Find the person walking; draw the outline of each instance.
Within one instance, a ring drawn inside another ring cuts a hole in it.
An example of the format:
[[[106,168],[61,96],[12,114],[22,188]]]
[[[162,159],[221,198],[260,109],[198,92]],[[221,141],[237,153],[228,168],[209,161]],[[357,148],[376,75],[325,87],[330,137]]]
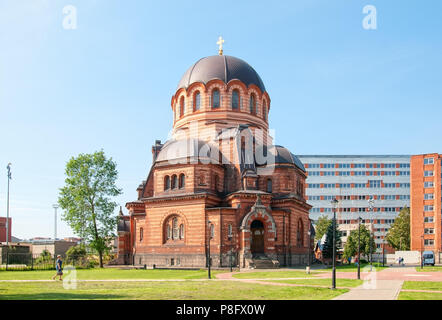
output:
[[[61,255],[57,255],[56,266],[56,273],[52,278],[54,281],[56,277],[59,276],[59,279],[61,282],[63,273],[62,268],[62,264],[63,262],[61,258]]]

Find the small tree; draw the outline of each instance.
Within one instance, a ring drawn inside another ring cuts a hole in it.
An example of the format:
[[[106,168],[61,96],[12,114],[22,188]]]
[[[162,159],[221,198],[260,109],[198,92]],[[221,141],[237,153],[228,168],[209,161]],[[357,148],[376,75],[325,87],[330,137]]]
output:
[[[408,207],[404,207],[400,212],[392,226],[389,231],[386,238],[388,243],[396,250],[410,250],[410,210]]]
[[[333,223],[331,223],[327,229],[326,238],[323,248],[322,253],[323,257],[328,259],[329,258],[333,259]],[[337,252],[337,248],[341,246],[341,240],[342,234],[339,230],[336,223],[335,229],[336,247],[335,247]]]
[[[118,174],[116,167],[116,163],[111,159],[107,159],[103,151],[91,154],[81,154],[76,158],[71,158],[67,164],[65,172],[66,176],[64,187],[60,189],[59,204],[64,209],[63,218],[69,225],[77,235],[81,235],[88,240],[89,246],[97,252],[99,256],[99,265],[103,268],[103,254],[109,250],[110,240],[115,236],[114,232],[116,228],[118,216],[113,214],[117,204],[110,199],[121,194],[121,190],[114,185]]]
[[[376,248],[375,242],[373,238],[374,237],[370,237],[370,232],[365,225],[361,224],[360,227],[360,254],[363,256],[368,256],[370,252],[370,245],[372,250],[371,252],[375,252]],[[347,239],[344,250],[344,258],[348,259],[349,258],[354,256],[358,254],[358,229],[351,231]]]
[[[324,215],[323,215],[319,217],[316,224],[315,232],[316,232],[315,236],[316,240],[320,240],[327,231],[329,227],[332,223],[332,220],[326,216]]]

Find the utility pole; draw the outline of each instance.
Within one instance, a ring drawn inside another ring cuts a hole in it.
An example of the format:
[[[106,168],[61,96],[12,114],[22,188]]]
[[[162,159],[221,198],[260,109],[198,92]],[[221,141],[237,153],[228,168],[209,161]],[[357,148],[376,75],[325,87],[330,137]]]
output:
[[[357,278],[360,279],[360,226],[361,218],[359,215],[358,220],[358,265]]]
[[[336,210],[338,203],[338,201],[335,197],[335,199],[331,201],[332,206],[334,210],[333,211],[333,219],[332,223],[333,233],[333,252],[332,256],[333,260],[332,267],[332,289],[336,289]]]
[[[59,207],[59,205],[58,204],[54,204],[53,207],[55,211],[54,214],[54,242],[57,238],[57,210]]]
[[[7,189],[7,210],[6,229],[6,245],[9,246],[9,235],[10,231],[9,224],[10,224],[9,219],[9,192],[10,180],[12,179],[11,172],[11,163],[8,163],[7,168],[7,176],[8,180]]]
[[[211,221],[208,221],[208,263],[208,279],[211,279],[211,263],[210,246],[210,242],[212,234],[211,233]]]

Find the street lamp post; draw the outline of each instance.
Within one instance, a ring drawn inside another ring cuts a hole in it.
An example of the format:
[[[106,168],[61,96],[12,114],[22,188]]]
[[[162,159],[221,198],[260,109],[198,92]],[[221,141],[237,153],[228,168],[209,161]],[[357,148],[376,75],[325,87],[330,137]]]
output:
[[[8,247],[9,243],[9,231],[10,233],[9,226],[9,190],[10,180],[12,179],[11,174],[11,163],[8,163],[7,168],[7,176],[8,180],[7,189],[7,210],[6,229],[6,244]]]
[[[421,244],[421,269],[423,269],[424,262],[423,260],[423,256],[424,240],[424,235],[422,235],[421,238],[422,239]]]
[[[310,250],[311,246],[310,248],[311,238],[311,232],[309,229],[308,234],[308,254],[307,267],[307,271],[306,269],[307,274],[310,274]]]
[[[383,240],[382,245],[382,265],[384,268],[385,260],[385,240]]]
[[[368,201],[369,210],[370,214],[370,234],[369,239],[370,257],[370,270],[372,270],[372,249],[371,240],[372,236],[374,238],[372,235],[373,227],[373,222],[372,218],[373,218],[374,199],[372,198],[371,197]]]
[[[336,231],[336,209],[338,202],[336,198],[331,201],[331,203],[333,207],[333,222],[332,226],[333,230],[333,253],[332,258],[333,256],[332,267],[332,289],[336,289]]]
[[[57,237],[57,210],[59,207],[59,205],[58,204],[54,204],[53,207],[55,212],[54,213],[54,241],[56,241]]]
[[[358,220],[358,263],[357,278],[360,279],[360,226],[361,218],[359,215]]]
[[[211,279],[211,262],[210,249],[211,231],[211,221],[208,221],[208,263],[208,279]]]

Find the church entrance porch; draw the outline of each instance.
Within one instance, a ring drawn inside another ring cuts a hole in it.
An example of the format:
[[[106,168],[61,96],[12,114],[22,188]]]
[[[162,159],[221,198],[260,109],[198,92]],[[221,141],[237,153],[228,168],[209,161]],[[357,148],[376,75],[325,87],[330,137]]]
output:
[[[251,236],[251,249],[252,257],[258,257],[264,255],[264,237],[265,231],[264,224],[259,220],[254,220],[251,224],[250,228]]]

